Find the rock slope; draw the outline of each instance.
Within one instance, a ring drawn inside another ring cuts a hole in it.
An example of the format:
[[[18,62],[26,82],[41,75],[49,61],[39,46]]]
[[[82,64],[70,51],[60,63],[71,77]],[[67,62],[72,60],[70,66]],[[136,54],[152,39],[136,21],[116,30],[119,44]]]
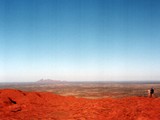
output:
[[[98,99],[94,99],[76,98],[72,96],[67,96],[67,97],[56,95],[51,93],[43,92],[26,92],[18,90],[12,89],[2,89],[4,90],[0,90],[0,120],[160,120],[160,98],[152,98],[136,97],[120,98],[116,99],[108,98]]]

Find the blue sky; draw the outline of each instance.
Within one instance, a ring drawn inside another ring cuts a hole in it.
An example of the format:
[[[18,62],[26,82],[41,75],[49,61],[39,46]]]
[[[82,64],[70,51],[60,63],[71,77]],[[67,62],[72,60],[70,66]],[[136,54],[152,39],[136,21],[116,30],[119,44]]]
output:
[[[81,80],[83,81],[96,80],[160,80],[160,63],[159,65],[160,57],[160,11],[160,2],[157,0],[0,0],[0,82],[9,82],[35,81],[43,78],[47,78],[61,80],[67,80],[76,81]]]

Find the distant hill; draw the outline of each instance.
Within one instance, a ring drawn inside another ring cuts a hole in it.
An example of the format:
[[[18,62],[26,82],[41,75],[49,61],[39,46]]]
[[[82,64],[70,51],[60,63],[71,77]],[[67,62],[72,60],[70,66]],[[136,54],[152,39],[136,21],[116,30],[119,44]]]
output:
[[[67,81],[58,80],[46,79],[41,79],[36,82],[37,83],[62,83]]]

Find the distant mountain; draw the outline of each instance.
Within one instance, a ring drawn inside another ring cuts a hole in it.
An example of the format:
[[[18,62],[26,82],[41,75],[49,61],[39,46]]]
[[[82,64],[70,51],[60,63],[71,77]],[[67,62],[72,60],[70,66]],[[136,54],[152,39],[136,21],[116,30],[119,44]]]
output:
[[[36,82],[38,83],[60,83],[65,82],[67,81],[58,80],[46,79],[41,79]]]

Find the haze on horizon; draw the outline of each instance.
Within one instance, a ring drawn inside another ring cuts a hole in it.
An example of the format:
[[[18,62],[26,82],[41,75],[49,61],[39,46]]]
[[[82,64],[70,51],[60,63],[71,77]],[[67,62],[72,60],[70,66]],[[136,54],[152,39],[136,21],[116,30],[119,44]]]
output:
[[[160,80],[160,33],[160,1],[156,0],[0,0],[0,82],[19,82],[36,81],[42,78],[48,78],[58,80],[67,80],[76,81],[78,80],[86,81],[104,80],[102,81],[113,80]]]

